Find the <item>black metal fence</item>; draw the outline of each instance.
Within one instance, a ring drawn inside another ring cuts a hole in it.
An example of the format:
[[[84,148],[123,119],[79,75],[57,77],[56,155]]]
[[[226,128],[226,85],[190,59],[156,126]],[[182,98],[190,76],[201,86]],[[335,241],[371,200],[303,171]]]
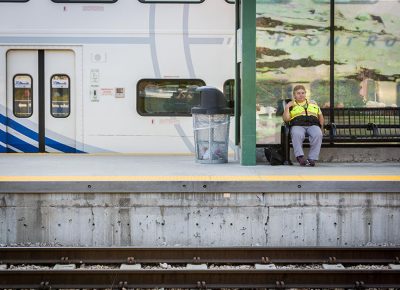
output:
[[[324,142],[334,143],[335,142],[354,142],[358,143],[367,142],[377,142],[381,143],[390,142],[400,142],[400,109],[396,107],[386,107],[384,108],[338,108],[322,109],[325,119],[325,128],[327,131],[324,137]]]

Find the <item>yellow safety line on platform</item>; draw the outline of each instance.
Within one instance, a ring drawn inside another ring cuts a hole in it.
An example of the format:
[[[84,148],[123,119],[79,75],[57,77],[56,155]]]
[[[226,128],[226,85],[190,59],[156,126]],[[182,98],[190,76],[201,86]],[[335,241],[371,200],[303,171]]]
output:
[[[221,182],[225,181],[254,182],[277,181],[400,181],[400,176],[396,175],[385,175],[377,176],[361,175],[341,176],[315,175],[317,176],[310,175],[260,176],[246,176],[240,175],[242,176],[0,176],[0,182],[59,182],[82,181],[113,181],[117,182],[128,181],[143,181],[147,182],[168,181],[214,181]]]

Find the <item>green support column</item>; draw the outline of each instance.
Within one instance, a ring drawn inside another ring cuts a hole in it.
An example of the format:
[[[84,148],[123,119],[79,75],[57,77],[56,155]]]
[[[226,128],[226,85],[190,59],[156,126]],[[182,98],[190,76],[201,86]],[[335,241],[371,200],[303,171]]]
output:
[[[241,165],[256,165],[256,0],[241,0],[241,24],[242,38],[241,53],[242,57],[241,74],[241,100],[240,104],[241,108],[240,134],[241,154]]]

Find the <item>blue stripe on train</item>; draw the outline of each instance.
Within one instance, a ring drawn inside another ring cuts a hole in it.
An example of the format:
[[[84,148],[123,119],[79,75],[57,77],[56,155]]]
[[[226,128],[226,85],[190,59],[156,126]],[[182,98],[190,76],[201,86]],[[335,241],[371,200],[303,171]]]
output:
[[[1,114],[0,115],[0,123],[10,127],[16,131],[34,140],[34,141],[38,141],[38,133]],[[46,145],[59,151],[66,153],[86,153],[83,151],[81,151],[52,139],[46,137],[45,139]],[[24,147],[29,150],[32,149],[28,146],[24,146],[23,144],[31,145],[23,141],[19,139],[8,133],[7,134],[3,143],[7,143],[16,148],[24,152],[39,152],[37,151],[29,151],[21,150],[19,147]],[[14,143],[12,142],[16,140],[20,140],[18,144],[18,148]],[[1,135],[0,140],[2,140]],[[0,150],[1,153],[1,147]]]
[[[12,135],[13,134],[6,133],[7,137],[8,144],[17,149],[23,152],[30,153],[37,153],[39,148],[22,140]]]
[[[0,130],[0,141],[5,144],[7,144],[6,139],[6,133],[2,130]],[[0,115],[0,124],[4,124],[5,126],[5,116],[1,114]],[[0,153],[4,153],[7,152],[7,148],[3,146],[1,146],[0,149]]]
[[[0,146],[0,153],[15,153],[17,152],[13,150],[13,149],[5,147],[1,145]]]
[[[6,133],[2,130],[0,130],[0,142],[4,143],[5,145],[6,143]],[[7,148],[1,145],[0,146],[0,153],[4,153],[7,152]]]
[[[65,153],[86,153],[83,151],[77,150],[76,148],[63,144],[52,139],[46,137],[45,139],[46,145],[50,147]]]
[[[0,129],[0,142],[6,143],[6,132]]]
[[[0,118],[0,120],[4,125],[8,126],[22,134],[34,140],[34,141],[38,141],[38,133],[26,127],[11,119],[0,114],[0,116],[3,116],[4,118],[4,122]]]

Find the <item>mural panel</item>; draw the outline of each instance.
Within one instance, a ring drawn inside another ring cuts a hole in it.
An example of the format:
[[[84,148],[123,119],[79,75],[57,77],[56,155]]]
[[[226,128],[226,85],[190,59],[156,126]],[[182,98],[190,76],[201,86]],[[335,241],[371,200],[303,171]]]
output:
[[[335,79],[340,80],[341,84],[339,91],[335,95],[335,107],[342,107],[356,106],[376,107],[396,106],[400,105],[397,89],[400,78],[400,52],[399,47],[400,29],[400,1],[384,1],[380,0],[372,3],[348,4],[336,4],[335,9]],[[358,84],[358,90],[353,89],[354,84]]]
[[[335,1],[335,38],[330,40],[330,0],[257,0],[257,46],[256,50],[257,66],[257,144],[279,144],[281,119],[284,100],[292,97],[292,88],[299,83],[305,86],[309,98],[316,100],[321,107],[330,107],[330,46],[334,45],[334,70],[335,74],[333,107],[373,107],[398,106],[400,102],[399,91],[400,77],[399,73],[400,61],[399,38],[400,34],[400,3],[396,1],[375,1],[345,0]]]
[[[282,121],[283,103],[285,99],[292,97],[292,88],[298,84],[303,84],[307,89],[309,97],[311,83],[318,82],[325,83],[329,81],[329,25],[330,9],[329,5],[316,3],[310,0],[299,0],[281,1],[258,1],[256,6],[257,18],[256,22],[257,30],[256,66],[257,70],[257,143],[280,143],[280,128]]]

